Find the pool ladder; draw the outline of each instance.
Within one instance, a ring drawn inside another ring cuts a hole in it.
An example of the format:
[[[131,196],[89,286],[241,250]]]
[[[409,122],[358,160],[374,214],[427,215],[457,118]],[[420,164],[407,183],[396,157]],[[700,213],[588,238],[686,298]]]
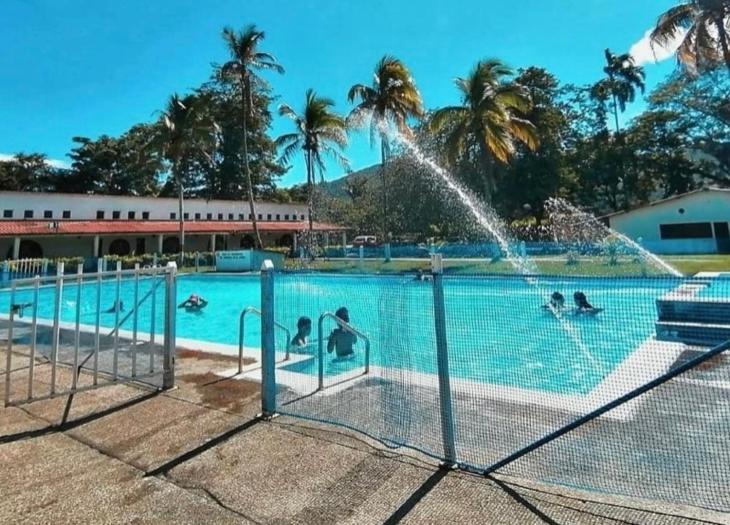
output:
[[[323,328],[324,320],[328,318],[333,320],[343,329],[358,337],[362,338],[365,342],[365,369],[363,375],[369,374],[370,364],[370,339],[366,334],[352,326],[331,312],[325,312],[319,316],[318,327],[318,390],[324,390],[324,337]]]
[[[245,332],[245,327],[244,323],[246,315],[250,313],[262,317],[262,312],[258,308],[250,306],[242,310],[239,321],[239,345],[238,374],[242,373],[243,363],[243,355]],[[291,332],[283,324],[274,321],[274,326],[282,330],[286,333],[286,340],[285,361],[289,360],[290,356]]]

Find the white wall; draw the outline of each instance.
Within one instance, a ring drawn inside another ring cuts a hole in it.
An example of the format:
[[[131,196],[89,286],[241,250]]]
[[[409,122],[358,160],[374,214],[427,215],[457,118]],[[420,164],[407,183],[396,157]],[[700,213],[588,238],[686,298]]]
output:
[[[53,212],[53,219],[62,219],[63,210],[71,210],[71,219],[82,220],[95,220],[99,211],[105,211],[105,219],[111,220],[114,211],[121,211],[120,219],[126,220],[130,211],[135,212],[135,220],[142,220],[143,212],[149,212],[149,220],[170,220],[170,214],[178,211],[178,199],[147,197],[134,197],[22,192],[0,192],[0,220],[3,220],[4,210],[13,210],[13,220],[23,219],[25,210],[32,210],[34,220],[44,220],[44,211],[49,210]],[[189,214],[189,220],[195,220],[195,213],[201,213],[201,220],[206,220],[207,214],[212,213],[212,220],[218,220],[218,214],[223,213],[223,220],[229,220],[229,214],[233,214],[232,220],[248,220],[248,203],[244,201],[235,201],[189,199],[185,200],[185,212]],[[307,220],[307,205],[302,203],[282,204],[261,202],[256,204],[256,210],[263,220],[275,220],[286,221],[285,216],[289,214],[289,220]]]
[[[707,190],[648,206],[610,217],[610,227],[634,240],[641,239],[643,246],[653,252],[668,254],[695,253],[713,253],[717,251],[715,238],[697,239],[661,239],[660,225],[665,224],[730,222],[730,191],[714,190]]]

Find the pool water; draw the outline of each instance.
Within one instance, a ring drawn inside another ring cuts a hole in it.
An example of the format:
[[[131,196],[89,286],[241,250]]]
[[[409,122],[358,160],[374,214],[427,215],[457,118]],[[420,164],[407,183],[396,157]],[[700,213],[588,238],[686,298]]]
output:
[[[540,278],[532,283],[515,276],[446,277],[444,281],[447,338],[451,378],[567,394],[586,394],[653,333],[656,319],[655,300],[680,283],[673,279]],[[393,377],[406,379],[407,373],[436,374],[433,290],[429,282],[414,282],[411,276],[362,276],[315,274],[278,274],[275,286],[276,320],[296,332],[297,318],[308,315],[313,321],[312,341],[316,339],[319,314],[345,306],[349,309],[352,325],[369,335],[371,342],[371,365],[380,367]],[[177,309],[177,337],[237,345],[240,310],[247,306],[260,306],[260,280],[258,276],[193,275],[181,275],[177,281],[177,303],[194,293],[202,295],[210,304],[197,314]],[[562,321],[540,307],[554,290],[561,290],[570,306],[573,291],[582,290],[594,305],[606,309],[597,316],[562,314]],[[82,286],[80,323],[93,325],[96,317],[96,286],[93,282]],[[342,362],[327,356],[324,370],[330,377],[363,365],[363,341],[358,341],[356,358]],[[68,284],[63,288],[62,321],[75,322],[77,286]],[[54,288],[40,289],[39,318],[52,319]],[[260,346],[260,320],[253,315],[246,320],[246,346]],[[164,284],[156,292],[155,332],[163,333]],[[116,296],[115,281],[105,281],[102,287],[102,309],[110,308]],[[142,305],[138,322],[141,333],[151,330],[151,299]],[[126,280],[121,285],[121,298],[128,312],[134,302],[134,283]],[[290,371],[316,375],[314,359],[288,366]],[[17,290],[15,303],[32,302],[32,290]],[[101,325],[110,329],[115,325],[115,313],[102,313]],[[139,280],[139,298],[152,288],[152,279]],[[9,312],[9,290],[0,292],[2,312]],[[283,332],[277,332],[278,349],[286,346]],[[300,351],[316,356],[316,343]],[[327,319],[324,328],[325,338],[335,326]],[[131,331],[131,318],[121,327]]]

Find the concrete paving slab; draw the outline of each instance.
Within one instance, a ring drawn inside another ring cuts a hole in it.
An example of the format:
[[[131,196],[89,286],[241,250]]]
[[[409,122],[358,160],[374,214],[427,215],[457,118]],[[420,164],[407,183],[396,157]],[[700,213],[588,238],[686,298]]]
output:
[[[0,523],[55,523],[133,523],[137,524],[156,523],[251,523],[242,516],[221,507],[202,495],[190,492],[157,478],[143,478],[140,472],[125,464],[108,457],[64,435],[56,434],[32,440],[0,445],[0,464],[15,468],[5,468],[0,480]]]

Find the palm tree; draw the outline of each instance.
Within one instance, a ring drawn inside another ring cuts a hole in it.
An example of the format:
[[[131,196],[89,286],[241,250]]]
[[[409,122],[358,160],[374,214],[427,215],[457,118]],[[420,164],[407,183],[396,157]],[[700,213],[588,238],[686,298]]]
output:
[[[250,212],[254,233],[257,248],[261,248],[262,244],[255,209],[253,185],[248,156],[247,120],[251,115],[253,108],[253,94],[255,86],[265,83],[256,73],[257,70],[272,70],[280,73],[284,72],[283,66],[279,65],[273,55],[258,50],[258,46],[265,38],[264,32],[257,30],[256,25],[249,25],[239,33],[228,27],[224,28],[222,34],[230,54],[230,60],[222,66],[221,71],[223,78],[230,79],[238,84],[241,101],[241,120],[243,132],[243,162],[245,173]]]
[[[619,111],[624,112],[626,108],[626,104],[635,100],[637,87],[643,93],[645,89],[645,74],[643,68],[635,65],[635,59],[628,53],[617,55],[606,48],[605,52],[606,64],[604,68],[607,78],[597,83],[593,89],[593,96],[600,100],[605,100],[609,95],[612,99],[616,129],[617,133],[620,132],[619,117]]]
[[[285,164],[289,164],[294,154],[299,150],[303,151],[305,160],[307,180],[309,223],[309,243],[313,241],[313,198],[316,170],[324,179],[325,165],[323,157],[326,155],[336,159],[345,170],[349,170],[349,161],[342,155],[341,151],[347,144],[347,124],[345,119],[333,111],[334,101],[328,98],[320,97],[310,88],[306,93],[306,99],[302,114],[298,114],[289,106],[283,103],[279,108],[279,115],[289,117],[295,125],[297,131],[280,136],[276,141],[277,147],[282,148],[281,161]]]
[[[192,155],[201,154],[210,159],[209,151],[215,148],[217,127],[214,121],[210,118],[205,110],[205,100],[195,95],[188,95],[182,98],[176,93],[169,98],[165,109],[155,127],[150,146],[161,154],[170,164],[171,173],[178,190],[178,210],[180,249],[181,259],[184,252],[185,236],[183,164],[184,160]]]
[[[376,136],[380,137],[381,157],[381,173],[383,188],[383,239],[387,240],[389,227],[388,220],[386,165],[390,150],[388,140],[383,126],[392,122],[402,134],[410,135],[410,129],[408,125],[408,118],[420,118],[424,114],[422,98],[406,65],[398,59],[390,56],[385,56],[376,64],[372,86],[357,83],[351,87],[348,93],[348,100],[352,103],[359,99],[358,105],[353,109],[348,117],[349,122],[360,123],[365,117],[370,117],[370,136],[372,145]]]
[[[527,119],[522,116],[531,109],[532,105],[529,95],[523,87],[509,80],[514,71],[497,58],[479,61],[466,78],[456,78],[455,83],[462,96],[462,105],[442,108],[434,112],[429,122],[429,127],[432,131],[445,133],[446,154],[453,165],[471,156],[484,168],[485,198],[491,199],[495,184],[495,161],[506,163],[515,154],[518,143],[522,143],[530,150],[536,150],[539,142],[535,126]]]
[[[712,66],[724,62],[730,74],[730,0],[686,0],[661,15],[658,20],[655,28],[651,34],[652,45],[666,46],[672,40],[683,35],[682,41],[677,50],[677,60],[694,72],[698,71],[703,65]]]

